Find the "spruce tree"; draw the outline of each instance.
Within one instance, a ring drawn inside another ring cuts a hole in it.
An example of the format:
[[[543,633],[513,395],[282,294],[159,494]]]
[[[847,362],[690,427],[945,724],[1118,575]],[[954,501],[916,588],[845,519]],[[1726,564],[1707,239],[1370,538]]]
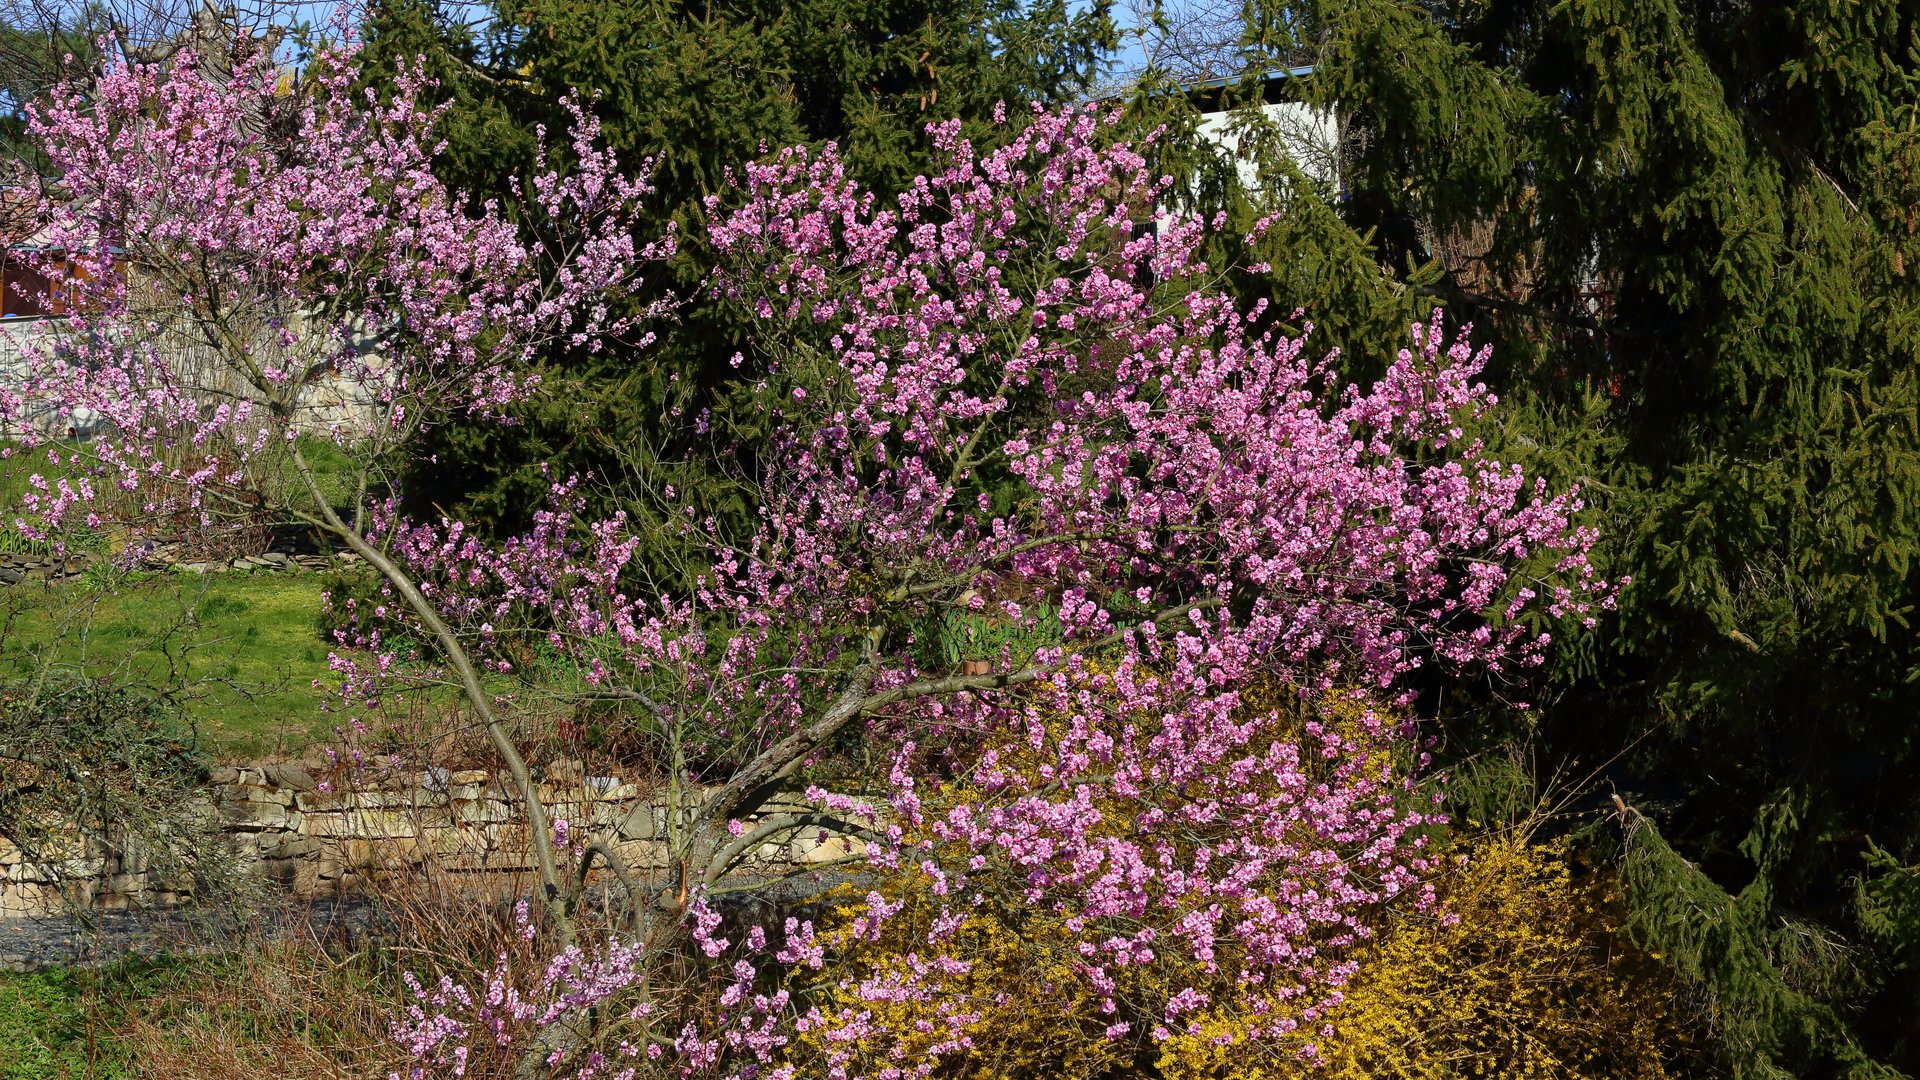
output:
[[[1699,997],[1703,1036],[1718,1066],[1737,1076],[1878,1076],[1920,1072],[1909,870],[1920,858],[1912,684],[1920,677],[1915,556],[1920,554],[1919,226],[1920,5],[1906,0],[1751,3],[1720,0],[1324,0],[1253,6],[1245,52],[1252,73],[1306,48],[1315,68],[1297,91],[1343,116],[1341,191],[1271,249],[1274,293],[1298,297],[1302,268],[1344,259],[1348,311],[1329,337],[1363,360],[1386,346],[1382,327],[1436,301],[1496,348],[1496,388],[1520,409],[1504,429],[1484,433],[1512,456],[1584,485],[1608,537],[1607,571],[1631,579],[1617,619],[1561,649],[1562,664],[1530,691],[1542,719],[1527,731],[1548,769],[1610,781],[1624,806],[1605,822],[1643,944],[1665,956]],[[1467,719],[1456,693],[1449,737],[1463,756],[1516,732]],[[1230,197],[1257,211],[1271,190]],[[1332,206],[1345,232],[1323,224]]]

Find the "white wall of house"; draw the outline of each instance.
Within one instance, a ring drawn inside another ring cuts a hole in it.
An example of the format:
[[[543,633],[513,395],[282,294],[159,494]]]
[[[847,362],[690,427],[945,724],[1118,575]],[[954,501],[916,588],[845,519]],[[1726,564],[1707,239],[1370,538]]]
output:
[[[306,385],[298,399],[292,427],[302,433],[325,434],[337,425],[353,432],[375,422],[379,413],[378,388],[364,381],[324,374]],[[48,350],[68,328],[63,316],[39,316],[0,320],[0,391],[24,391],[34,356]],[[72,435],[89,438],[106,433],[104,417],[86,408],[70,414],[57,411],[44,401],[26,395],[19,419],[0,414],[0,441],[16,440],[26,435],[57,438]],[[229,393],[209,396],[209,401],[236,396],[254,396],[237,387],[235,378],[218,358],[206,355],[206,345],[174,338],[161,342],[169,363],[190,386],[199,378],[226,388]],[[368,341],[362,353],[374,363],[379,362],[372,342]]]
[[[1327,193],[1337,192],[1339,185],[1337,148],[1339,136],[1337,117],[1333,109],[1294,102],[1279,102],[1260,106],[1261,120],[1276,132],[1287,153],[1316,187]],[[1257,171],[1252,161],[1240,155],[1242,132],[1236,123],[1239,113],[1226,110],[1202,113],[1197,132],[1237,158],[1241,183],[1251,189],[1258,181]]]

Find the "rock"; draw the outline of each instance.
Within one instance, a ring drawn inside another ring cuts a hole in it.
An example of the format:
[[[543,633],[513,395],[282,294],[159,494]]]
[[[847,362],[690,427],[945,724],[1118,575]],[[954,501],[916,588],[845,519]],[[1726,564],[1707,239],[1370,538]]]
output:
[[[330,811],[344,808],[346,804],[346,797],[337,791],[321,792],[316,790],[312,792],[301,792],[296,794],[295,805],[302,812]]]
[[[513,820],[516,816],[508,804],[502,801],[489,799],[456,800],[454,807],[456,818],[461,824],[501,823]]]
[[[662,836],[660,808],[647,805],[634,806],[618,824],[619,835],[624,839],[633,840],[651,840]]]
[[[272,804],[291,808],[295,802],[295,792],[282,787],[256,782],[248,782],[243,770],[243,778],[240,782],[228,785],[213,785],[210,790],[217,801],[224,803],[245,803]]]
[[[283,552],[271,551],[256,557],[262,564],[277,567],[285,567],[292,561],[289,555]]]
[[[284,830],[296,828],[300,825],[299,817],[278,803],[243,801],[222,802],[219,807],[220,817],[230,828],[241,831]]]
[[[451,799],[458,800],[474,800],[482,796],[488,776],[484,770],[460,770],[452,773],[447,777],[446,790]]]
[[[865,844],[857,839],[830,833],[822,841],[821,834],[822,830],[806,829],[794,836],[790,843],[792,861],[801,865],[827,863],[863,854],[865,850]]]
[[[589,776],[584,780],[589,799],[616,801],[638,797],[639,791],[635,785],[624,783],[619,777],[605,776]]]
[[[274,803],[290,809],[294,808],[298,792],[289,786],[268,784],[254,788],[250,799],[255,802]]]
[[[227,568],[234,571],[245,572],[253,570],[255,566],[244,557],[234,559],[227,564]]]
[[[17,584],[25,580],[26,575],[22,571],[8,567],[0,567],[0,582],[9,585]]]
[[[583,824],[593,830],[616,828],[625,817],[628,811],[627,802],[603,801],[590,801],[579,809],[577,818],[571,819],[577,824]]]
[[[393,838],[377,840],[348,840],[344,846],[345,863],[351,868],[360,870],[418,864],[426,857],[426,848],[418,838]]]
[[[374,810],[397,809],[437,805],[443,800],[415,790],[364,790],[352,792],[347,799],[348,806],[355,809]]]
[[[261,833],[259,837],[258,846],[261,857],[265,859],[290,859],[304,857],[318,851],[320,847],[319,840],[294,833]]]
[[[297,792],[311,793],[317,791],[317,782],[306,770],[297,765],[288,763],[265,766],[262,771],[268,783]]]
[[[368,810],[352,810],[341,812],[305,814],[299,824],[300,831],[307,836],[343,839],[355,839],[417,836],[419,831],[416,824],[408,815],[390,811]]]

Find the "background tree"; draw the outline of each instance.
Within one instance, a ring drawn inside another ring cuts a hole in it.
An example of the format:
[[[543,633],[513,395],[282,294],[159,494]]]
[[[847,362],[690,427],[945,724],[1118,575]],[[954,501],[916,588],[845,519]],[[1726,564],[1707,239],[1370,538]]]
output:
[[[1638,930],[1703,996],[1727,1066],[1740,1075],[1870,1075],[1889,1064],[1920,1068],[1915,985],[1857,918],[1855,880],[1920,860],[1920,804],[1900,779],[1915,765],[1907,694],[1915,669],[1916,425],[1914,241],[1917,6],[1907,2],[1776,4],[1327,0],[1248,7],[1241,46],[1250,74],[1310,50],[1315,70],[1298,91],[1343,115],[1342,233],[1303,226],[1325,220],[1319,205],[1270,257],[1281,297],[1298,295],[1303,271],[1343,256],[1351,300],[1333,336],[1359,346],[1390,324],[1358,313],[1408,311],[1437,299],[1499,346],[1491,380],[1513,408],[1493,439],[1553,475],[1582,478],[1608,517],[1607,570],[1632,579],[1617,624],[1560,652],[1538,728],[1514,729],[1465,699],[1448,703],[1457,754],[1507,739],[1536,740],[1544,759],[1582,774],[1598,766],[1636,812],[1622,850]],[[1274,203],[1272,179],[1241,199]]]

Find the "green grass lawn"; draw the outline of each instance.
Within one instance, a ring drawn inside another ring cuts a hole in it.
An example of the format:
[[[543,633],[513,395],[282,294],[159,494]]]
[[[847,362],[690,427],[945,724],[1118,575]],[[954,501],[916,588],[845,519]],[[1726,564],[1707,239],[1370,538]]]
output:
[[[57,969],[29,974],[0,972],[0,1080],[130,1080],[143,1074],[137,1052],[126,1039],[128,1021],[138,1016],[181,1042],[195,1038],[197,1028],[216,1021],[235,1022],[221,1011],[244,1013],[248,1000],[244,991],[228,993],[226,1001],[207,1002],[192,995],[243,975],[237,957],[230,954],[195,957],[132,958],[94,970]]]
[[[49,662],[99,675],[115,674],[153,688],[183,687],[178,702],[182,717],[194,724],[215,756],[232,758],[294,752],[330,735],[336,720],[321,711],[313,679],[328,680],[327,648],[314,626],[322,589],[320,575],[277,572],[208,574],[142,574],[107,583],[89,582],[52,586],[32,581],[0,592],[0,670],[18,678]]]
[[[0,589],[0,678],[22,678],[46,662],[82,669],[93,675],[115,674],[159,691],[185,687],[178,701],[181,716],[195,725],[216,757],[245,757],[298,750],[331,735],[335,720],[320,712],[312,680],[328,678],[327,647],[315,627],[322,588],[318,574],[260,573],[95,575],[86,583],[51,587],[35,582]],[[9,447],[0,462],[0,553],[49,554],[50,544],[26,539],[13,527],[34,474],[52,480],[73,473],[62,446]],[[328,440],[302,436],[300,444],[330,501],[343,506],[354,498],[355,463]],[[65,538],[69,549],[104,557],[112,546],[107,536],[78,529]],[[274,460],[262,481],[271,498],[297,488],[283,460]]]
[[[341,963],[312,943],[252,941],[238,951],[207,955],[124,960],[95,971],[59,970],[27,975],[0,973],[0,1080],[132,1080],[137,1077],[386,1076],[401,1061],[386,1029],[388,1011],[400,1001],[396,972],[369,954]]]

